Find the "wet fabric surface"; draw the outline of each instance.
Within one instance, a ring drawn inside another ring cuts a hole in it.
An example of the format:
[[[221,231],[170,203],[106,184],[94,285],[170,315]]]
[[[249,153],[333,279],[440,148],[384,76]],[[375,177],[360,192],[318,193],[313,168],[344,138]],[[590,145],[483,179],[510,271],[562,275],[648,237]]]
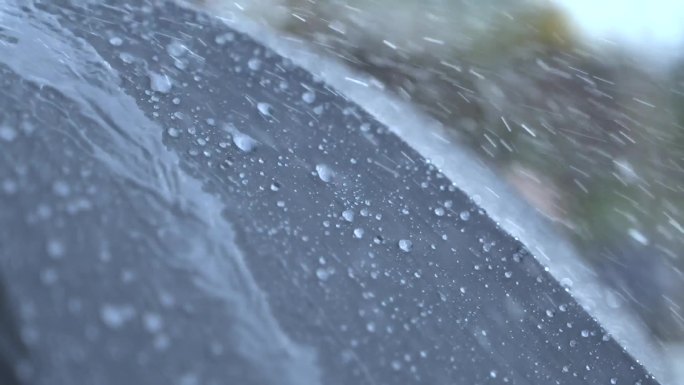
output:
[[[422,383],[523,384],[655,384],[641,367],[587,315],[521,244],[502,232],[495,223],[437,169],[359,107],[290,62],[209,17],[165,3],[103,1],[96,3],[45,1],[29,7],[4,5],[0,38],[0,102],[4,107],[0,126],[0,264],[21,339],[9,346],[26,346],[28,358],[11,358],[26,383],[267,384],[360,384]]]

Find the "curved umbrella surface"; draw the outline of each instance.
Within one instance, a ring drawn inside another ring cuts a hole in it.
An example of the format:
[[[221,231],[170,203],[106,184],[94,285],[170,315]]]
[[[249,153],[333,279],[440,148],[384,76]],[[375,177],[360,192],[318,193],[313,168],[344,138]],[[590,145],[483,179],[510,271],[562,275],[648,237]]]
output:
[[[656,384],[655,380],[588,315],[521,244],[506,233],[442,173],[360,107],[291,62],[214,18],[165,2],[73,1],[36,1],[30,5],[4,4],[0,18],[0,102],[4,108],[0,124],[0,265],[22,341],[9,343],[10,359],[21,382],[41,384],[225,384]]]

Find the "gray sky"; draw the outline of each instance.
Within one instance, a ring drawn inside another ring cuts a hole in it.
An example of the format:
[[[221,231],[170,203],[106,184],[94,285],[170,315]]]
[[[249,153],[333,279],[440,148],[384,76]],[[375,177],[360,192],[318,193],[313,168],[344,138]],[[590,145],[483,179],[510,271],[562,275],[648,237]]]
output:
[[[672,48],[680,46],[684,40],[684,0],[554,0],[567,10],[583,34],[592,39],[606,40],[620,44],[639,51],[645,49],[650,53],[661,53],[669,55]]]

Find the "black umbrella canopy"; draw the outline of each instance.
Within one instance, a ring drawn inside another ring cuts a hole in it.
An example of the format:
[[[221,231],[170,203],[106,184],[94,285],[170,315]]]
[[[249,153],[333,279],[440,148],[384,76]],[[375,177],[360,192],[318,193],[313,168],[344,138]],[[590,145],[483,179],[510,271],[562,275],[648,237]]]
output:
[[[19,383],[52,384],[456,384],[656,384],[655,380],[588,315],[520,243],[505,233],[442,173],[360,107],[291,62],[213,18],[166,2],[74,1],[36,1],[31,5],[4,4],[0,21],[0,102],[4,107],[0,122],[0,261],[9,304],[3,303],[3,359],[17,374]]]

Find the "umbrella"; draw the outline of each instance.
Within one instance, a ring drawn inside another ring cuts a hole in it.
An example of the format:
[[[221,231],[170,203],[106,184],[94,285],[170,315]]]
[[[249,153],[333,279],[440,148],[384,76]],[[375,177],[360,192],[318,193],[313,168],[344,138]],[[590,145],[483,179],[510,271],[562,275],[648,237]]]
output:
[[[524,246],[510,235],[436,167],[363,108],[320,79],[218,19],[168,2],[120,1],[36,1],[29,5],[6,3],[0,15],[0,103],[4,108],[0,121],[0,266],[7,293],[1,312],[11,326],[3,329],[4,365],[13,368],[18,380],[7,375],[5,383],[283,384],[657,384],[656,380],[579,305]]]

